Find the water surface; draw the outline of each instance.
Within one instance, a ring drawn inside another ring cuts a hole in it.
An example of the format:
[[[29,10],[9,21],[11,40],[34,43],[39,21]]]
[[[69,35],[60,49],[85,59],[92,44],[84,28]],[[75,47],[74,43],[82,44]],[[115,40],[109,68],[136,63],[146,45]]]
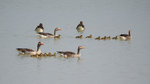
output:
[[[0,50],[1,54],[0,59],[0,83],[3,84],[42,84],[92,84],[134,84],[150,84],[150,54],[149,52],[150,48],[149,44],[150,42],[149,38],[150,16],[150,1],[148,0],[95,0],[42,0],[31,0],[33,1],[28,0],[24,1],[16,0],[1,0],[0,7],[0,39],[1,37],[0,46]],[[81,59],[73,58],[65,59],[58,56],[54,57],[44,57],[40,59],[34,58],[27,56],[19,56],[15,49],[18,47],[25,47],[35,49],[38,41],[42,41],[45,45],[41,47],[43,52],[51,52],[53,53],[59,50],[68,50],[76,52],[78,44],[87,47],[81,51]],[[118,35],[122,33],[127,33],[129,29],[132,29],[132,33],[133,39],[130,41],[110,40],[102,41],[103,40],[98,41],[93,39],[74,39],[75,36],[79,35],[75,29],[77,25],[82,19],[86,28],[85,32],[83,34],[84,37],[91,34],[95,37],[99,36],[114,36]],[[36,35],[34,30],[39,23],[43,23],[45,31],[53,33],[54,27],[59,27],[63,29],[57,33],[62,35],[62,37],[60,40],[48,39],[39,39]]]

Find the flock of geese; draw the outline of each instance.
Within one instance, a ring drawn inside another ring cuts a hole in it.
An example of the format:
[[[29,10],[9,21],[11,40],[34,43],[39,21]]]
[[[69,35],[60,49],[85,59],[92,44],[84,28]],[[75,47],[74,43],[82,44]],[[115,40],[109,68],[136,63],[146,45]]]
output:
[[[44,43],[40,42],[39,41],[37,45],[37,49],[36,51],[31,49],[25,48],[16,48],[17,51],[19,51],[19,54],[23,55],[38,56],[36,57],[41,56],[56,56],[56,53],[52,54],[49,52],[48,54],[46,53],[42,54],[40,47],[42,45],[44,45]],[[60,38],[61,36],[62,35],[57,35],[56,32],[61,30],[62,29],[57,27],[54,29],[54,33],[53,34],[45,32],[44,29],[43,25],[41,22],[36,28],[35,30],[37,34],[38,34],[40,38]],[[112,38],[109,36],[99,37],[101,36],[96,37],[95,40],[108,40],[112,39],[117,40],[119,36],[121,40],[131,40],[131,29],[130,31],[129,29],[128,34],[121,34],[118,36],[112,37]],[[57,51],[57,55],[58,54],[61,56],[66,57],[64,58],[71,57],[80,57],[81,53],[80,55],[80,50],[86,48],[83,46],[78,46],[77,53],[69,51]],[[82,32],[86,29],[85,28],[82,21],[79,21],[81,22],[77,25],[76,29],[78,32]],[[87,38],[93,38],[92,34],[89,34],[91,35],[84,37]],[[74,38],[83,38],[83,35],[79,35],[81,36],[77,36]]]
[[[94,39],[96,40],[108,40],[112,39],[117,40],[118,38],[118,36],[113,37],[111,38],[110,36],[106,36],[102,37],[99,36]],[[83,37],[83,35],[78,35],[80,36],[76,36],[75,38],[79,38],[82,39]],[[93,38],[92,34],[89,34],[91,35],[84,37],[87,38]]]

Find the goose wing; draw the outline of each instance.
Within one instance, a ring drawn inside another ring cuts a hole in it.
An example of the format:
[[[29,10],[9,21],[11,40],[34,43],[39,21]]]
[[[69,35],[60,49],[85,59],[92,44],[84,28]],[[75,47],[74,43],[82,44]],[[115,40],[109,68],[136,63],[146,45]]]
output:
[[[46,36],[49,35],[54,35],[50,33],[39,32],[41,33],[38,33],[38,34]]]
[[[120,34],[120,36],[123,36],[126,37],[130,35],[126,34]]]
[[[57,53],[64,55],[70,56],[75,55],[75,53],[70,51],[57,51]]]
[[[34,50],[26,48],[18,48],[16,50],[20,51],[21,52],[25,52],[23,53],[28,52],[34,52]]]

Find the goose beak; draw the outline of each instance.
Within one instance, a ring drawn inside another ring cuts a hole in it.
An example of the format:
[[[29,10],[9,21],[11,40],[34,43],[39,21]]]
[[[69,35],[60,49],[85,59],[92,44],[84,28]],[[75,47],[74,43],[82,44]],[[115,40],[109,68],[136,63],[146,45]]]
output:
[[[80,46],[81,50],[82,49],[86,48],[84,46]]]
[[[58,28],[58,30],[61,30],[61,28]]]
[[[44,43],[41,43],[41,45],[44,45]]]

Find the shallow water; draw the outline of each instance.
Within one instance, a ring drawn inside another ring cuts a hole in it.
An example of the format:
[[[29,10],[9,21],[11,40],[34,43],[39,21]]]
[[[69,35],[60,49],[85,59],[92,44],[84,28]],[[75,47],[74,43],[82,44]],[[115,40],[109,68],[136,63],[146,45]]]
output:
[[[45,1],[37,0],[27,1],[13,0],[1,0],[0,7],[0,35],[1,41],[0,50],[1,54],[0,59],[0,83],[3,84],[41,84],[41,83],[46,84],[92,84],[90,83],[97,84],[142,84],[140,83],[149,84],[150,82],[150,52],[149,54],[150,46],[149,34],[150,20],[150,0],[112,0],[114,1],[108,0],[67,0],[63,1],[59,0],[43,0]],[[81,50],[81,57],[79,61],[78,58],[72,58],[66,59],[58,56],[54,57],[50,57],[34,58],[27,56],[19,56],[15,49],[18,47],[25,47],[35,49],[38,41],[42,41],[45,45],[41,47],[42,52],[51,52],[53,53],[60,50],[68,50],[76,52],[77,46],[82,45],[86,47],[85,49]],[[58,27],[63,29],[57,33],[62,35],[62,38],[57,40],[51,39],[39,39],[36,34],[34,30],[39,23],[43,23],[45,31],[53,33],[54,28]],[[112,40],[108,40],[102,41],[94,40],[95,37],[99,36],[114,36],[118,35],[122,33],[127,33],[129,29],[132,29],[132,34],[133,38],[129,41]],[[88,35],[92,34],[94,38],[90,39],[82,38],[84,39],[75,39],[75,36],[80,35],[75,29],[77,24],[82,20],[86,28],[83,34],[84,37]]]

